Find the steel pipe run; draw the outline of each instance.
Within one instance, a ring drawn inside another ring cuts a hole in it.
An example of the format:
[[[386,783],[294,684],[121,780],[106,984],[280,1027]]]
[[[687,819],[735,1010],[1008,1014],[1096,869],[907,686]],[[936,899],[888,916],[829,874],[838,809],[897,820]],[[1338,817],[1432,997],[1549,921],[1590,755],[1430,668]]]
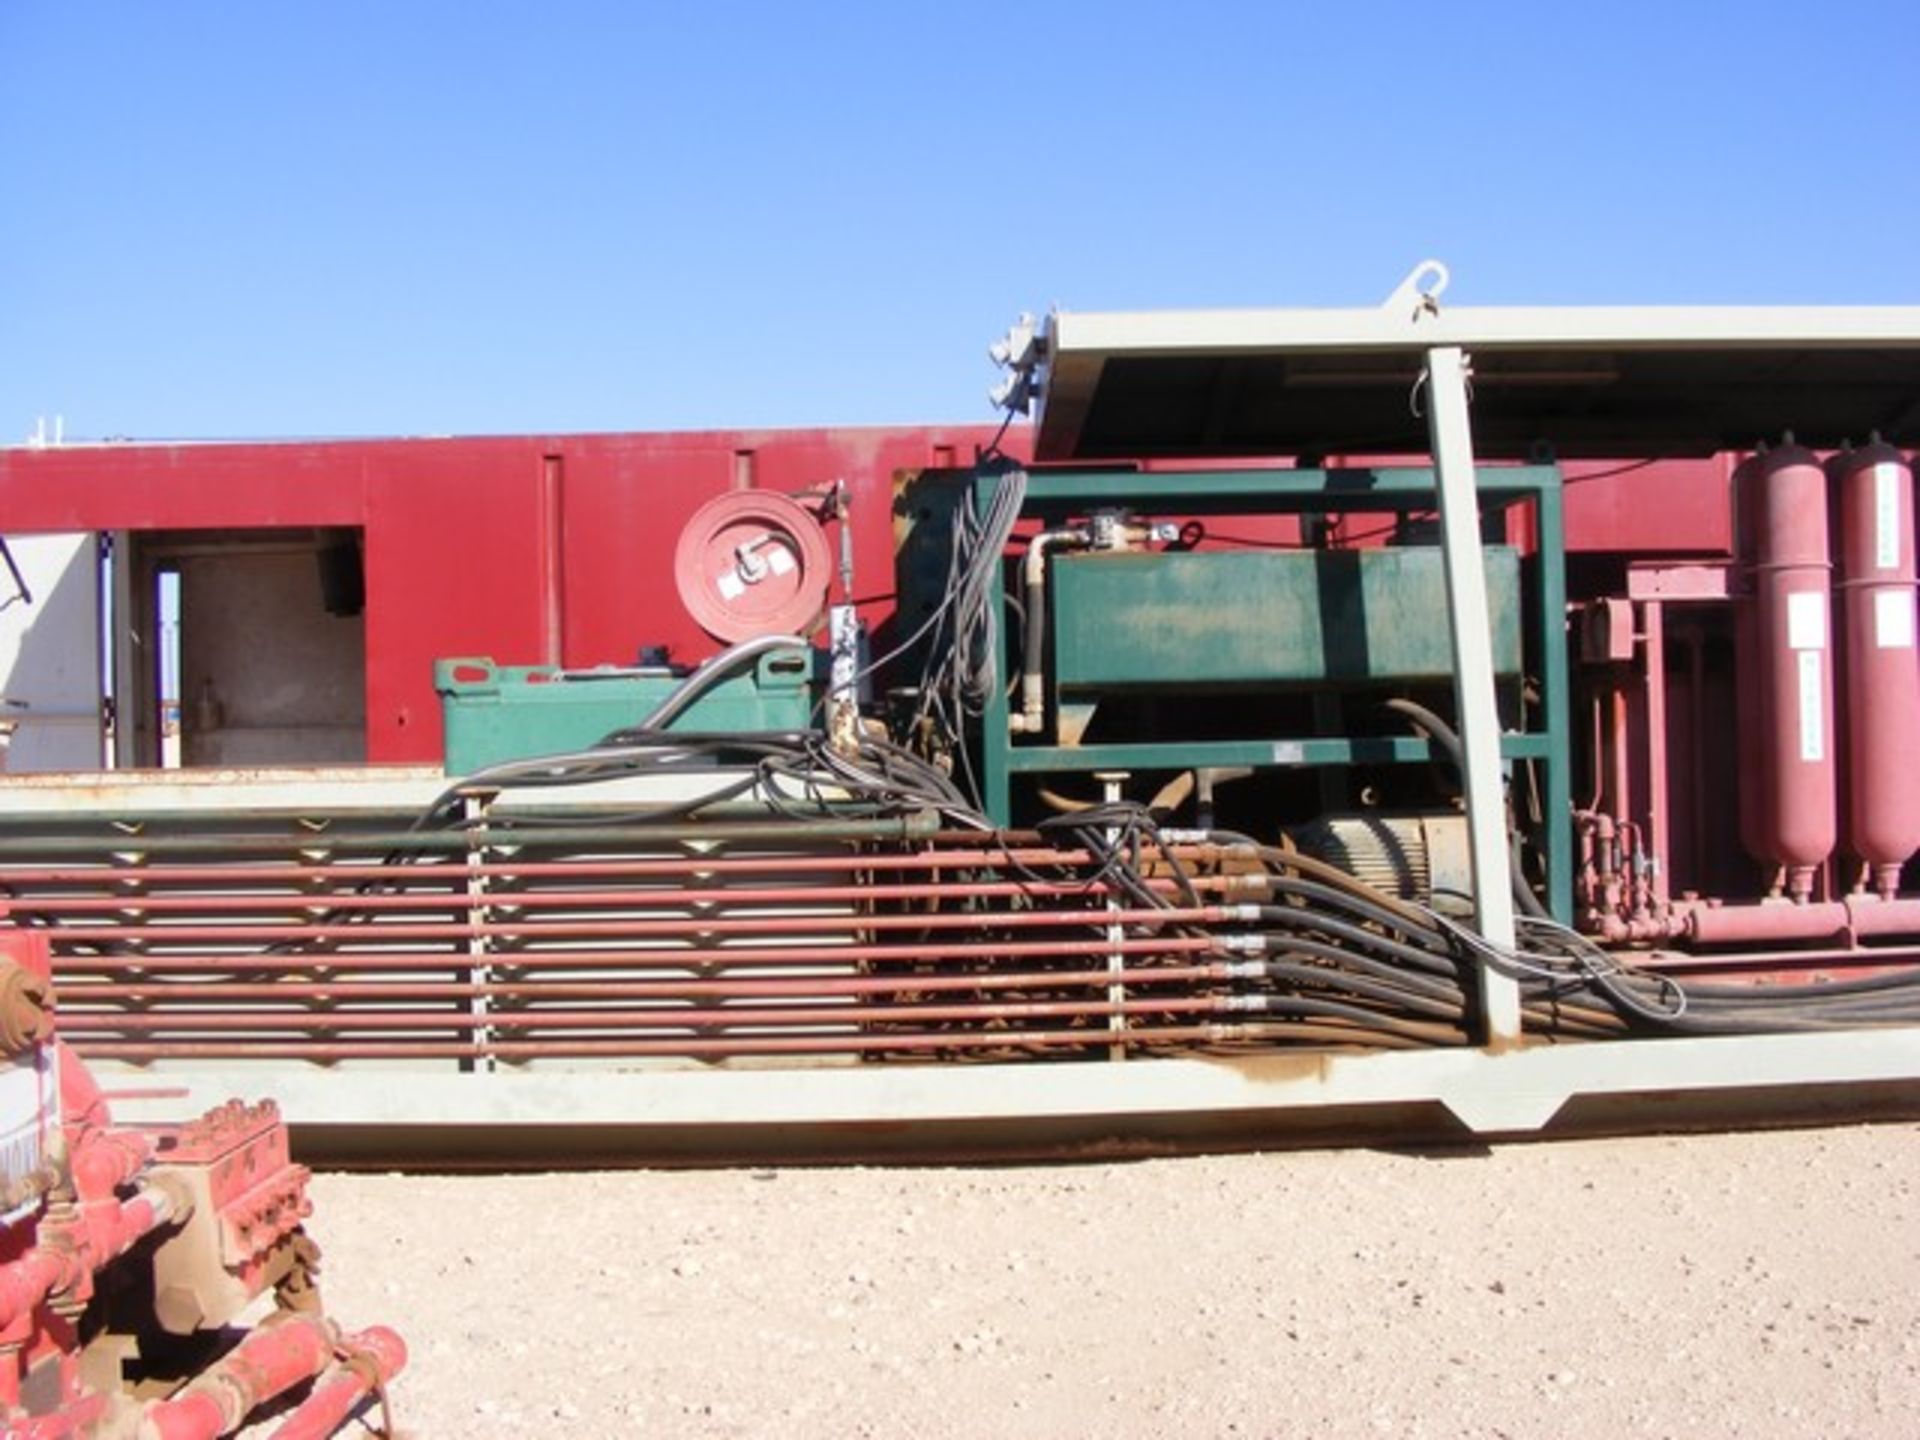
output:
[[[855,904],[933,900],[1103,898],[1127,893],[1104,882],[1017,881],[1011,881],[685,889],[527,890],[383,894],[94,897],[39,897],[14,901],[10,911],[19,919],[48,920],[72,915],[199,914],[212,910],[224,913],[286,913],[295,911],[384,912],[426,911],[437,913],[484,908],[507,910],[633,908],[665,909],[713,906]],[[1261,876],[1194,876],[1187,882],[1195,892],[1221,895],[1269,893]],[[1178,881],[1148,877],[1139,882],[1155,893],[1178,894]],[[99,933],[78,925],[71,932],[78,938]]]
[[[1883,900],[1870,896],[1855,896],[1839,901],[1799,904],[1766,903],[1742,905],[1680,904],[1664,915],[1633,919],[1614,916],[1598,917],[1603,938],[1616,943],[1650,943],[1677,941],[1706,946],[1809,943],[1852,944],[1860,940],[1920,938],[1920,899]],[[1782,963],[1798,960],[1791,952],[1775,958]]]
[[[1107,987],[1117,979],[1128,985],[1222,982],[1235,978],[1235,965],[1224,963],[1199,966],[1130,967],[1079,971],[975,972],[884,976],[801,976],[713,980],[689,979],[577,982],[531,981],[509,982],[216,982],[197,984],[106,984],[68,983],[63,990],[69,1014],[80,1020],[113,1012],[76,1011],[70,1007],[106,1000],[148,1003],[184,999],[285,1000],[375,1000],[388,1001],[496,999],[583,1000],[644,999],[683,1000],[796,996],[852,996],[951,991]]]
[[[594,921],[523,922],[501,921],[432,922],[380,924],[98,926],[72,931],[71,939],[87,943],[115,942],[284,943],[299,941],[360,941],[627,938],[684,936],[690,930],[702,935],[834,933],[850,930],[972,930],[1124,925],[1147,928],[1233,924],[1257,918],[1258,905],[1226,905],[1133,909],[834,915],[732,916]]]
[[[919,944],[843,944],[718,947],[693,943],[620,950],[491,951],[485,957],[491,966],[509,970],[690,969],[722,966],[826,966],[1024,958],[1126,955],[1190,955],[1220,951],[1221,941],[1211,936],[1178,935],[1114,941],[1100,938],[1036,941],[984,940]],[[333,974],[432,971],[465,968],[474,959],[465,951],[393,952],[262,953],[258,952],[79,955],[62,958],[63,985],[69,975],[165,972],[182,974],[252,972],[308,973],[322,965]],[[845,917],[847,930],[859,929],[858,917]],[[186,981],[180,987],[183,992],[196,982]]]
[[[1041,847],[987,848],[975,847],[938,850],[843,852],[829,855],[779,853],[748,856],[711,855],[619,860],[554,860],[451,862],[258,865],[105,865],[98,867],[0,866],[0,881],[19,886],[196,884],[245,885],[263,882],[309,883],[332,880],[358,887],[372,881],[446,880],[463,886],[474,880],[617,878],[878,872],[1022,866],[1093,865],[1093,858],[1085,850]],[[124,837],[99,842],[101,851],[124,852]],[[282,852],[299,846],[282,844]]]
[[[256,1408],[321,1373],[332,1362],[336,1348],[331,1326],[322,1318],[285,1313],[253,1330],[222,1358],[173,1398],[149,1404],[140,1421],[139,1440],[214,1440],[239,1428]]]
[[[99,836],[0,834],[0,856],[79,854],[208,855],[231,854],[282,855],[286,853],[347,850],[405,852],[494,850],[509,851],[560,846],[620,848],[634,844],[636,827],[612,825],[535,825],[520,829],[498,822],[469,829],[361,831],[353,830],[317,830],[304,835],[142,834],[124,832]],[[646,825],[640,832],[649,844],[817,844],[848,841],[916,843],[935,833],[939,819],[931,811],[897,818],[812,820],[750,820]],[[116,821],[129,821],[137,817],[119,816]]]
[[[373,1327],[343,1338],[335,1350],[342,1358],[319,1377],[310,1395],[272,1431],[267,1440],[329,1440],[365,1400],[378,1398],[384,1411],[385,1387],[405,1369],[409,1357],[405,1344],[396,1333],[385,1327]],[[396,1433],[389,1417],[383,1416],[378,1433],[393,1437]]]
[[[587,1010],[491,1010],[484,1012],[208,1012],[175,1009],[164,1014],[77,1013],[62,1016],[62,1028],[74,1033],[345,1031],[665,1030],[714,1029],[845,1029],[853,1025],[997,1024],[1040,1019],[1067,1019],[1219,1013],[1257,1008],[1239,1001],[1265,997],[1202,996],[1147,999],[995,1002],[940,1005],[810,1005],[754,1009],[670,1007]]]
[[[181,1208],[171,1192],[145,1185],[132,1197],[121,1201],[110,1197],[83,1202],[70,1225],[42,1223],[39,1242],[23,1256],[0,1267],[0,1345],[51,1295],[84,1287],[92,1275],[178,1215]]]

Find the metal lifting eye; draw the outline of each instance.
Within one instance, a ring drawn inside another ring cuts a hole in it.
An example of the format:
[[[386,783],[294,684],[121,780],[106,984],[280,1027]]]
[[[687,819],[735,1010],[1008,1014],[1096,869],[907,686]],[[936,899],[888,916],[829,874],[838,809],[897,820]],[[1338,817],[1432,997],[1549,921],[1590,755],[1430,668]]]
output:
[[[1450,282],[1450,271],[1444,263],[1433,259],[1426,259],[1418,263],[1387,299],[1383,308],[1405,313],[1414,321],[1422,316],[1439,313],[1439,300]]]

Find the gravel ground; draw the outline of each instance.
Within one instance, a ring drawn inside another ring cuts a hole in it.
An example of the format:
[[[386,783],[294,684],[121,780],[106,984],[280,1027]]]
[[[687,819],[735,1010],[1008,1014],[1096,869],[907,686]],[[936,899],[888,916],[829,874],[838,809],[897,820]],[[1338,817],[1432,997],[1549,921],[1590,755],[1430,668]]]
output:
[[[612,1436],[1900,1436],[1920,1436],[1920,1127],[1906,1126],[1567,1142],[1424,1154],[1358,1150],[976,1169],[807,1169],[456,1176],[321,1174],[313,1185],[331,1309],[349,1323],[391,1322],[410,1339],[413,1364],[394,1389],[399,1422],[410,1437],[545,1435]]]

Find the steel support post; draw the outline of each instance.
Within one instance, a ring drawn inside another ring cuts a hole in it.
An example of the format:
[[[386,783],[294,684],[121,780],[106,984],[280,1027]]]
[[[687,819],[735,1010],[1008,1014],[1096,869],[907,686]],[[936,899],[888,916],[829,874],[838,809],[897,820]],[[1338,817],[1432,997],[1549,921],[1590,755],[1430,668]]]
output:
[[[1442,346],[1426,351],[1429,439],[1436,467],[1454,672],[1455,703],[1464,757],[1464,774],[1477,925],[1482,936],[1493,945],[1511,949],[1515,933],[1500,734],[1474,457],[1468,409],[1466,356],[1458,346]],[[1480,969],[1481,999],[1489,1046],[1500,1049],[1518,1040],[1521,1027],[1518,985],[1515,979],[1483,963]]]
[[[1572,768],[1566,610],[1566,562],[1561,474],[1555,468],[1543,480],[1535,495],[1540,634],[1539,662],[1548,753],[1545,765],[1544,848],[1547,856],[1548,908],[1561,924],[1573,923],[1573,846],[1571,780]],[[1517,755],[1513,738],[1506,739],[1502,752],[1510,759]]]

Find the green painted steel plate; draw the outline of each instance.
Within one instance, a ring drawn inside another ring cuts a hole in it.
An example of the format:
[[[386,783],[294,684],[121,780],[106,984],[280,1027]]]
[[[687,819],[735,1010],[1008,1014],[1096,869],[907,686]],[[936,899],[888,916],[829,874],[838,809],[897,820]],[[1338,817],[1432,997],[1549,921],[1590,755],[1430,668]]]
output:
[[[1129,553],[1060,556],[1052,566],[1054,673],[1062,693],[1191,685],[1243,686],[1444,679],[1453,673],[1442,555],[1437,546],[1334,551]],[[1501,674],[1517,674],[1521,667],[1519,556],[1508,546],[1485,550],[1494,659]]]

